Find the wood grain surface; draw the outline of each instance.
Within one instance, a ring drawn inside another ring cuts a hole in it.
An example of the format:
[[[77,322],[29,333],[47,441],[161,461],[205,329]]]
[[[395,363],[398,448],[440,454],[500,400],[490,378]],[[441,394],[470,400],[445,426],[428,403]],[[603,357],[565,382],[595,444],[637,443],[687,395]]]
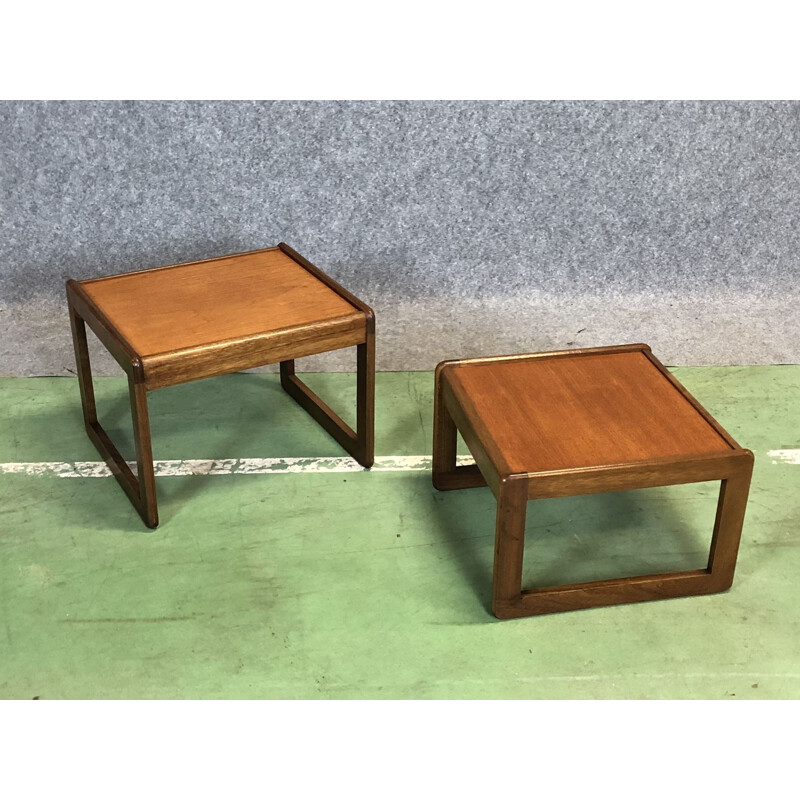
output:
[[[501,619],[723,591],[732,585],[753,466],[753,453],[742,448],[664,367],[645,344],[458,360],[439,363],[435,377],[433,484],[441,491],[489,484],[498,502],[492,601],[492,612]],[[626,490],[711,480],[722,482],[707,569],[657,574],[526,590],[521,585],[528,499]],[[477,463],[471,471],[456,466],[456,434],[459,430]]]
[[[511,473],[530,473],[627,463],[731,450],[726,440],[643,352],[612,352],[569,357],[538,358],[451,364],[446,378],[472,415],[478,417],[495,450],[501,454]]]
[[[149,356],[226,341],[242,339],[258,334],[322,321],[363,319],[363,313],[279,248],[275,248],[170,267],[149,270],[80,282],[85,291],[141,357]]]
[[[375,316],[372,309],[284,242],[275,247],[195,262],[81,281],[67,280],[66,288],[86,431],[148,527],[159,525],[147,396],[154,389],[279,362],[283,388],[364,467],[371,467],[374,457]],[[87,324],[128,374],[137,463],[136,476],[97,419],[86,335]],[[357,347],[357,431],[353,431],[330,407],[295,376],[293,359],[350,346]]]

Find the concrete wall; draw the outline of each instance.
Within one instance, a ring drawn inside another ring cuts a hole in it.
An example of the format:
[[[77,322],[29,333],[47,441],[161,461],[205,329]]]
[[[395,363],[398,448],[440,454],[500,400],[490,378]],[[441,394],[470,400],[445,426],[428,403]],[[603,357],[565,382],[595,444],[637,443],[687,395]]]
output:
[[[73,365],[63,281],[259,248],[285,240],[372,305],[377,313],[379,369],[427,369],[443,358],[645,340],[670,365],[800,362],[800,267],[800,102],[5,102],[0,104],[0,374],[8,375],[68,374]],[[352,352],[308,359],[306,368],[353,369]]]

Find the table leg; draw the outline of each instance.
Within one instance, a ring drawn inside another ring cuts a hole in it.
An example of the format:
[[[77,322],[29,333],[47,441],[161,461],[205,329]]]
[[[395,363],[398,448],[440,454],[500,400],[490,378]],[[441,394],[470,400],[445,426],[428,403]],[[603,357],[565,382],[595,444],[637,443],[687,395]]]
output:
[[[722,481],[712,542],[707,570],[711,575],[717,591],[724,591],[732,586],[751,479],[753,461],[752,456],[747,460],[741,460],[745,465],[740,473]]]
[[[147,391],[144,385],[136,381],[133,376],[129,376],[129,389],[137,465],[139,500],[138,510],[148,527],[155,528],[158,524],[158,517],[152,448],[147,397]]]
[[[528,494],[527,482],[523,480],[516,480],[512,478],[501,481],[497,507],[497,512],[492,599],[492,612],[499,618],[507,618],[520,615],[512,606],[518,606],[522,591],[522,573]]]
[[[521,596],[516,593],[520,587],[524,533],[524,512],[516,495],[508,495],[503,484],[498,505],[497,540],[496,547],[493,610],[499,618],[520,617],[585,608],[716,593],[729,589],[733,580],[751,478],[753,460],[751,453],[738,457],[735,471],[722,481],[707,569],[627,577],[521,591]]]
[[[70,305],[69,310],[76,364],[84,421],[87,428],[92,424],[97,422],[97,416],[90,360],[85,322]]]
[[[132,471],[98,420],[93,385],[85,322],[71,305],[69,310],[84,420],[87,434],[148,527],[155,528],[158,524],[157,503],[146,391],[144,385],[135,377],[133,368],[128,373],[129,387],[138,477]]]
[[[357,436],[359,444],[359,455],[355,456],[358,461],[365,466],[370,467],[374,462],[374,405],[375,383],[375,338],[374,332],[368,334],[365,342],[357,346]]]
[[[369,468],[374,464],[374,409],[375,353],[374,333],[368,333],[366,341],[357,346],[357,433],[348,425],[318,396],[296,376],[294,359],[280,362],[281,385],[287,393],[357,461],[363,466]]]
[[[456,466],[457,446],[457,430],[456,425],[449,412],[444,397],[444,387],[441,370],[437,369],[435,374],[432,464],[432,480],[435,488],[442,491],[487,486],[486,482],[476,465]]]

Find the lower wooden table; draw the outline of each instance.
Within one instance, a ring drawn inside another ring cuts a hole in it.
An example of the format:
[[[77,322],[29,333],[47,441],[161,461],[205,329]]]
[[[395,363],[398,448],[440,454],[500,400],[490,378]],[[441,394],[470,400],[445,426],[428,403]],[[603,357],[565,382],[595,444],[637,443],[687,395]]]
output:
[[[732,585],[754,457],[739,445],[659,362],[646,344],[442,362],[436,370],[433,457],[433,484],[440,491],[489,485],[497,500],[497,510],[492,608],[498,618],[513,618],[566,610],[720,592]],[[570,496],[714,480],[722,480],[707,569],[597,581],[531,590],[522,590],[522,567],[528,499]],[[477,464],[456,467],[456,431],[462,435]]]
[[[374,314],[370,308],[283,242],[276,247],[207,260],[81,281],[69,280],[66,286],[86,432],[149,528],[158,526],[158,516],[147,398],[148,391],[185,382],[279,362],[282,387],[363,466],[370,467],[374,459]],[[137,468],[135,475],[98,421],[86,335],[87,324],[128,374]],[[357,348],[357,431],[353,430],[295,375],[294,358],[352,346]]]

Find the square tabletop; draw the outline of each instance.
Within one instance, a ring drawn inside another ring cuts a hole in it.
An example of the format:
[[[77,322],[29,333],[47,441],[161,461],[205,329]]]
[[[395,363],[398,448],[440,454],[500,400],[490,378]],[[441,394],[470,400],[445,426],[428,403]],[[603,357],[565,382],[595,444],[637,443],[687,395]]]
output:
[[[123,274],[79,282],[83,289],[139,356],[146,357],[224,342],[242,340],[255,336],[316,323],[345,327],[364,319],[364,313],[279,248],[273,248],[202,261]]]
[[[647,345],[627,346],[611,352],[579,351],[446,362],[442,375],[500,473],[535,473],[612,465],[713,453],[729,454],[736,445],[708,414],[652,356]]]

